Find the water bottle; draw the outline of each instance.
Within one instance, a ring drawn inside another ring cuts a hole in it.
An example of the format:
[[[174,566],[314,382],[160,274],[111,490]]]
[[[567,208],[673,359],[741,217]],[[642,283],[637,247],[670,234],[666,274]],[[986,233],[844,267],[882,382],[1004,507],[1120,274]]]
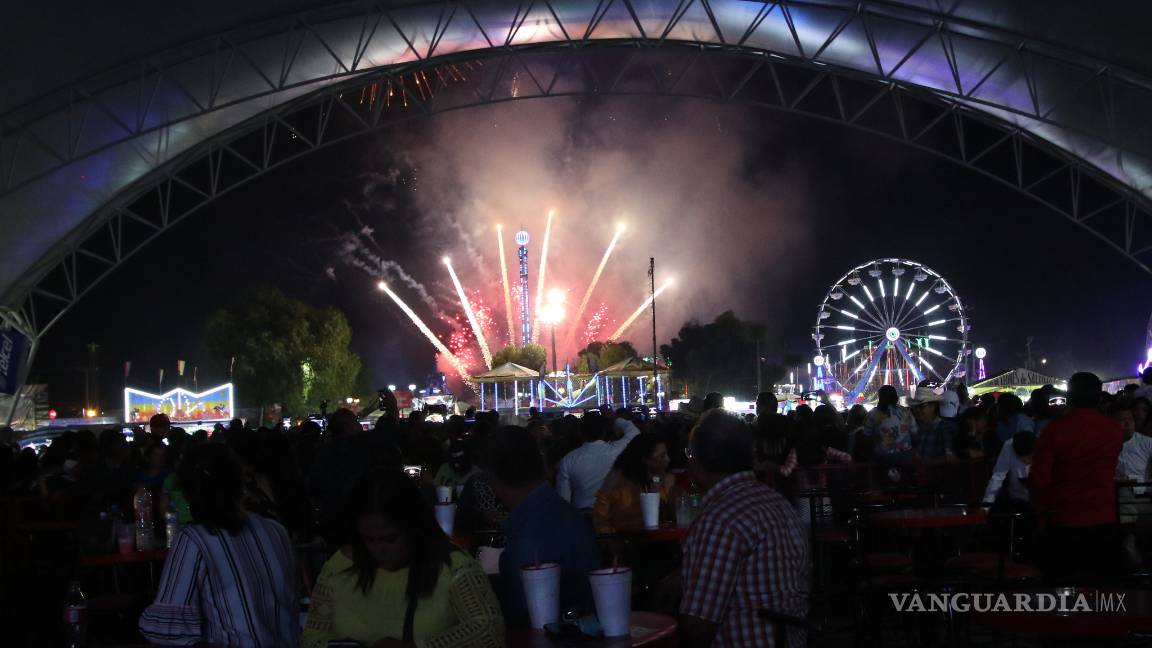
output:
[[[70,648],[83,648],[86,644],[87,614],[86,598],[78,580],[71,580],[64,607],[63,618],[66,628],[66,640],[65,647]]]
[[[171,549],[172,548],[175,536],[179,529],[179,521],[176,512],[170,508],[165,517],[166,527],[166,532],[167,548]]]
[[[137,551],[147,551],[154,548],[155,534],[152,518],[153,513],[152,504],[152,496],[146,488],[141,487],[134,497],[136,546]]]

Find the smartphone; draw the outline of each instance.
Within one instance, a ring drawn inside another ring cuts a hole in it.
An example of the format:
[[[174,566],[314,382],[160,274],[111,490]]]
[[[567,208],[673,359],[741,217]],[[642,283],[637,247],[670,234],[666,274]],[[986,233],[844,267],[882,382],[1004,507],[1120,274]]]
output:
[[[408,465],[403,468],[406,475],[409,477],[417,479],[421,477],[422,473],[422,467],[417,465]]]

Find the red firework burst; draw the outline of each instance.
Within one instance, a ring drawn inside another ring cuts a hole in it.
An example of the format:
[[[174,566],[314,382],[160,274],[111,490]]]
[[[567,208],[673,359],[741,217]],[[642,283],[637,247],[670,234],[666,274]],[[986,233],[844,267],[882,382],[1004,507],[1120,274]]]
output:
[[[607,312],[607,304],[602,302],[596,310],[582,333],[582,337],[581,341],[583,345],[599,340],[609,325],[614,325],[615,322],[608,319]]]

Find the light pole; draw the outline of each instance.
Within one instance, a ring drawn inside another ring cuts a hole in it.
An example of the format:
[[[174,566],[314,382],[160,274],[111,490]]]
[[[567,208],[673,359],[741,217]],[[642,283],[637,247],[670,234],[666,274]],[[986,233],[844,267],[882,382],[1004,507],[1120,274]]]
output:
[[[557,372],[556,327],[566,314],[564,309],[565,293],[559,289],[551,289],[547,294],[546,303],[542,306],[539,318],[542,322],[550,324],[551,330],[552,362],[552,372],[554,377]]]

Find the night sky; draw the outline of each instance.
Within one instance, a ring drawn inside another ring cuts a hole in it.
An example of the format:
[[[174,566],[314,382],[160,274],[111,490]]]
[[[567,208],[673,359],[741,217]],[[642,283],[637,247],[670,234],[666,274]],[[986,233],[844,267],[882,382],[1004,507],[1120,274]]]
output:
[[[50,382],[54,404],[81,398],[86,343],[98,342],[105,403],[115,403],[124,360],[133,361],[133,383],[154,387],[158,367],[173,375],[177,358],[200,367],[201,386],[224,378],[224,368],[210,366],[199,335],[207,315],[247,283],[269,283],[310,304],[339,306],[350,317],[354,344],[379,384],[419,382],[434,369],[432,349],[401,313],[373,289],[371,278],[346,264],[340,242],[368,224],[381,253],[444,296],[440,249],[458,249],[460,231],[438,226],[432,211],[453,200],[475,200],[477,178],[451,180],[458,167],[435,168],[447,135],[472,125],[479,134],[463,143],[484,154],[487,137],[533,146],[534,111],[554,111],[567,131],[557,138],[563,148],[528,153],[526,165],[555,154],[564,169],[580,166],[581,192],[594,194],[600,159],[617,135],[642,143],[657,121],[664,125],[650,137],[684,137],[685,150],[701,150],[701,157],[679,167],[713,164],[704,151],[739,157],[722,172],[737,176],[739,220],[730,222],[698,208],[662,218],[635,218],[636,245],[618,251],[621,268],[605,293],[629,312],[642,291],[648,255],[685,277],[676,308],[662,308],[661,342],[666,342],[686,318],[708,321],[725,309],[768,324],[778,353],[812,354],[811,328],[817,307],[831,283],[853,266],[878,256],[920,260],[942,274],[964,299],[974,326],[969,339],[989,350],[989,370],[1021,366],[1026,337],[1034,336],[1033,355],[1049,359],[1045,370],[1057,376],[1088,369],[1108,378],[1131,374],[1142,352],[1152,286],[1144,272],[1087,232],[1030,199],[951,162],[872,135],[792,115],[692,101],[632,98],[577,102],[569,99],[532,100],[407,123],[403,133],[383,132],[321,151],[239,189],[184,221],[105,280],[47,335],[30,380]],[[732,190],[706,175],[691,190],[702,201],[732,199]],[[647,149],[637,158],[615,159],[620,168],[644,165],[657,180],[666,161]],[[612,228],[611,218],[589,218],[589,238]],[[453,215],[465,232],[491,224],[469,222],[470,208]],[[365,179],[390,173],[392,184],[374,184],[370,202]],[[758,202],[769,227],[747,221]],[[460,154],[455,164],[476,165],[481,158]],[[476,268],[458,269],[466,284]],[[744,237],[721,230],[749,227]],[[549,205],[523,206],[542,215]],[[569,221],[586,215],[560,212]]]

